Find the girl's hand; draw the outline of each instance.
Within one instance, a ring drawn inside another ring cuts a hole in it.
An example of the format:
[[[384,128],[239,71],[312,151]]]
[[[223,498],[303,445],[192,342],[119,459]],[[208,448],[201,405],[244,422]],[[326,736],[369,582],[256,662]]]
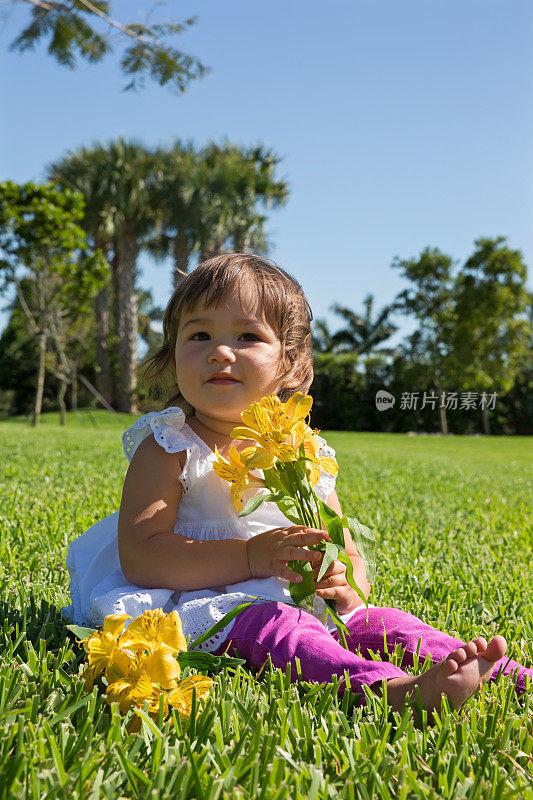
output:
[[[337,560],[332,562],[318,583],[316,582],[322,561],[322,554],[320,554],[321,558],[313,567],[316,595],[325,600],[333,599],[336,603],[337,613],[342,614],[347,614],[362,603],[361,599],[349,584],[346,578],[346,565]]]
[[[273,529],[257,535],[248,540],[246,544],[246,549],[251,576],[257,578],[278,577],[297,582],[301,582],[301,577],[287,566],[287,561],[308,561],[312,563],[320,563],[323,554],[305,549],[306,546],[316,544],[322,540],[329,541],[329,537],[326,531],[309,528],[302,526],[292,526],[290,527]]]

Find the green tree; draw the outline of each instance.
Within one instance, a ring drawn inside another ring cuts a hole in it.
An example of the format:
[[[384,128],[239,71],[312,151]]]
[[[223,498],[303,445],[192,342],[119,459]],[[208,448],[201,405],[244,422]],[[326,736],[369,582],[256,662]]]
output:
[[[434,383],[441,399],[450,376],[453,372],[450,356],[452,334],[455,322],[453,259],[436,248],[427,247],[418,258],[403,259],[395,258],[391,266],[400,270],[403,277],[413,285],[399,294],[393,305],[394,309],[408,315],[414,316],[418,322],[418,328],[408,339],[404,351],[410,359],[424,369],[427,381]],[[444,435],[448,432],[446,409],[440,398],[439,407],[441,430]]]
[[[120,61],[121,72],[130,80],[124,89],[137,89],[144,86],[147,77],[177,93],[185,91],[191,81],[202,77],[209,71],[197,59],[184,53],[172,45],[172,38],[182,33],[195,22],[195,18],[190,18],[181,23],[168,22],[150,25],[139,22],[123,23],[114,17],[111,3],[100,0],[72,0],[66,3],[59,0],[7,0],[12,6],[27,6],[30,16],[29,21],[11,44],[11,49],[23,52],[34,49],[41,40],[48,40],[48,53],[61,65],[73,69],[78,57],[93,64],[99,62],[114,50],[116,40],[125,46]],[[111,37],[119,31],[118,39]]]
[[[325,319],[318,319],[314,322],[312,336],[312,348],[315,353],[333,353],[335,350],[335,344],[333,336]]]
[[[521,251],[508,248],[505,237],[490,238],[482,237],[475,241],[475,251],[467,260],[457,277],[455,285],[455,322],[452,333],[451,358],[457,381],[463,389],[480,390],[486,394],[510,391],[528,352],[528,340],[531,335],[531,325],[525,315],[530,301],[530,296],[526,286],[527,270]],[[490,434],[490,426],[488,402],[483,402],[482,413],[483,433]]]
[[[275,171],[281,159],[271,150],[259,145],[252,148],[247,148],[234,152],[238,177],[231,199],[232,203],[231,222],[228,232],[233,250],[237,252],[250,252],[267,253],[268,249],[263,227],[266,217],[257,212],[257,204],[263,204],[266,209],[280,207],[286,203],[289,195],[289,188],[286,181],[276,178]]]
[[[102,159],[102,148],[82,148],[66,155],[63,159],[48,166],[48,177],[61,187],[81,192],[85,201],[83,218],[81,223],[91,244],[102,251],[107,261],[111,260],[115,232],[112,206],[108,203],[101,179]],[[109,282],[101,287],[94,300],[94,307],[96,347],[96,383],[98,390],[108,403],[113,403],[114,391],[112,377],[109,345],[110,329],[110,290]]]
[[[199,152],[196,162],[196,169],[192,170],[183,189],[183,195],[188,205],[192,230],[195,237],[194,248],[199,252],[201,261],[220,254],[228,244],[234,251],[247,251],[253,246],[256,252],[266,252],[266,244],[263,227],[266,217],[258,213],[258,205],[263,204],[266,208],[279,206],[285,203],[288,197],[288,185],[284,180],[275,178],[275,169],[280,160],[273,152],[262,147],[244,148],[226,142],[222,145],[210,143]]]
[[[138,325],[137,264],[139,253],[144,243],[160,223],[162,213],[156,203],[159,174],[154,153],[139,143],[120,138],[105,145],[100,144],[67,156],[64,160],[50,167],[50,175],[62,182],[71,179],[74,185],[87,192],[86,200],[91,212],[88,228],[105,241],[105,246],[111,249],[113,327],[116,347],[115,360],[118,375],[115,398],[119,410],[128,413],[136,413],[135,403]],[[85,183],[81,176],[84,162],[87,170]],[[79,166],[80,176],[75,176]]]
[[[163,309],[158,306],[154,306],[151,291],[141,290],[138,292],[139,314],[139,335],[147,347],[149,352],[158,348],[163,345],[163,334],[152,326],[154,322],[162,323],[164,313]]]
[[[21,307],[16,294],[5,310],[10,311],[7,323],[0,336],[0,383],[1,391],[9,393],[8,397],[9,401],[5,414],[27,414],[31,413],[35,397],[35,377],[38,372],[39,355],[38,346],[35,335],[29,329],[28,320]],[[21,286],[24,296],[31,294],[31,281],[27,278],[21,277]],[[49,387],[45,386],[45,396],[49,391]]]
[[[113,286],[113,305],[114,328],[118,350],[118,393],[117,400],[119,412],[136,413],[135,389],[136,382],[138,319],[137,274],[137,261],[144,239],[148,237],[161,214],[152,202],[155,185],[153,154],[138,142],[120,139],[102,148],[102,165],[101,182],[105,203],[111,214],[114,234],[114,254],[112,264]]]
[[[397,329],[397,326],[390,322],[390,316],[393,310],[392,306],[388,305],[384,307],[374,316],[373,312],[374,300],[373,294],[368,294],[363,301],[365,311],[363,316],[344,306],[336,303],[331,306],[331,311],[343,318],[347,326],[333,334],[333,344],[338,352],[355,352],[361,355],[369,355],[376,352],[384,354],[392,353],[392,349],[379,347],[384,342],[388,340]]]
[[[40,185],[30,183],[20,186],[12,182],[2,182],[0,186],[0,269],[4,278],[4,288],[14,285],[20,306],[27,318],[29,329],[38,340],[39,352],[39,363],[36,381],[33,424],[37,425],[40,417],[48,350],[54,350],[54,363],[48,365],[59,380],[59,402],[63,413],[65,388],[72,380],[72,363],[68,357],[69,326],[74,325],[74,321],[88,312],[88,305],[107,276],[108,266],[100,251],[92,252],[87,248],[85,234],[79,223],[83,216],[83,199],[80,194],[69,191],[60,192],[50,184]],[[30,290],[24,291],[24,278]]]
[[[178,286],[188,272],[197,237],[195,230],[195,216],[189,200],[185,196],[185,188],[192,174],[197,168],[198,155],[192,143],[176,140],[170,149],[160,148],[154,152],[154,167],[157,178],[154,188],[154,204],[161,212],[160,224],[146,243],[146,250],[157,260],[171,257],[173,266],[172,276],[174,289]]]
[[[161,226],[147,244],[148,251],[157,258],[171,257],[173,261],[173,282],[176,287],[188,272],[192,256],[198,252],[201,261],[219,254],[229,247],[235,251],[250,251],[265,253],[268,249],[263,226],[267,217],[258,212],[259,207],[269,208],[282,205],[288,197],[288,187],[286,182],[276,177],[275,172],[279,159],[274,153],[260,145],[253,148],[244,148],[227,142],[221,145],[212,142],[197,152],[191,144],[177,141],[170,150],[160,149],[155,155],[158,176],[155,205],[162,211]]]

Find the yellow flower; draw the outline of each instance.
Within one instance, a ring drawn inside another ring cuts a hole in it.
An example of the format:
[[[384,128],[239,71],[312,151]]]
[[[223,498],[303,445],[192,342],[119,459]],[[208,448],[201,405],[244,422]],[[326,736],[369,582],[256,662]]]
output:
[[[223,458],[215,445],[215,455],[217,459],[213,464],[213,469],[217,475],[231,484],[231,496],[235,508],[239,513],[243,508],[242,498],[245,491],[250,488],[264,488],[265,484],[263,480],[255,476],[250,475],[250,469],[265,469],[272,466],[270,457],[266,458],[260,453],[255,452],[256,448],[247,448],[240,454],[233,445],[229,451],[229,461]]]
[[[142,652],[135,655],[127,651],[121,651],[117,649],[105,675],[109,683],[106,695],[107,702],[118,702],[121,711],[127,710],[133,705],[142,705],[147,698],[153,705],[158,705],[158,697],[162,690],[168,691],[176,688],[181,669],[176,657],[176,651],[165,645],[160,645],[152,652]]]
[[[175,651],[165,645],[161,645],[152,653],[147,658],[145,662],[145,670],[153,684],[157,684],[163,689],[167,690],[175,688],[176,684],[176,680],[181,674],[181,669],[175,655]]]
[[[124,628],[126,620],[131,619],[131,615],[121,614],[109,615],[105,618],[102,631],[96,631],[88,637],[80,642],[86,650],[88,665],[84,674],[85,680],[85,690],[90,691],[96,678],[106,669],[111,658],[117,646],[117,641]]]
[[[105,699],[109,705],[117,703],[121,714],[131,709],[138,713],[129,723],[128,732],[140,731],[141,724],[138,710],[148,704],[148,713],[154,720],[158,719],[161,703],[164,718],[168,715],[170,697],[183,720],[190,716],[193,687],[195,687],[198,699],[203,698],[214,680],[202,675],[189,677],[180,682],[181,670],[178,660],[179,652],[188,650],[179,615],[175,610],[166,616],[161,609],[147,611],[133,621],[124,634],[124,626],[130,615],[110,615],[105,618],[103,629],[92,634],[81,642],[87,651],[88,666],[86,672],[86,685],[90,690],[96,677],[104,671],[107,684]]]
[[[285,408],[285,413],[289,419],[291,429],[296,424],[302,421],[309,415],[313,400],[311,396],[297,392],[289,398],[289,400],[284,404]]]
[[[135,705],[142,707],[145,701],[149,701],[151,707],[158,704],[161,691],[158,686],[153,684],[145,668],[147,657],[143,654],[136,658],[125,676],[119,677],[108,685],[105,697],[106,701],[109,705],[115,702],[119,704],[119,709],[123,714]]]
[[[312,396],[295,393],[286,403],[282,403],[277,395],[272,395],[265,397],[259,402],[254,403],[240,415],[244,425],[233,429],[230,435],[234,438],[247,439],[257,442],[256,455],[261,450],[271,458],[271,467],[277,461],[295,461],[298,457],[298,453],[294,446],[291,433],[298,427],[308,414],[312,404]]]
[[[116,681],[121,680],[135,670],[137,657],[133,651],[116,647],[111,655],[106,668],[105,673],[106,681],[110,684]]]
[[[306,466],[311,484],[315,486],[319,479],[321,471],[325,472],[330,475],[336,475],[338,471],[338,466],[336,461],[332,458],[319,455],[320,443],[316,435],[311,434],[303,436],[303,441],[305,453],[307,459]]]
[[[259,401],[269,416],[271,425],[275,430],[288,432],[292,430],[294,426],[307,417],[310,411],[313,401],[311,396],[297,392],[289,398],[287,402],[283,403],[277,395],[270,395]]]
[[[181,620],[177,611],[173,611],[167,615],[160,609],[145,611],[143,615],[134,620],[120,639],[120,646],[133,649],[146,648],[152,651],[163,644],[174,651],[187,651],[187,643],[183,631]]]
[[[177,686],[168,696],[168,700],[171,705],[176,708],[181,719],[188,719],[191,712],[193,687],[196,689],[196,696],[198,700],[202,698],[208,694],[210,687],[214,682],[211,678],[203,675],[197,675],[195,676],[190,676],[179,682]]]

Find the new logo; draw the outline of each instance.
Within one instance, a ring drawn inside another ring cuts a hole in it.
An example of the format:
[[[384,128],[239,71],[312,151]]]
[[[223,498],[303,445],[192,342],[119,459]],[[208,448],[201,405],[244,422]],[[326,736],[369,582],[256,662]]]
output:
[[[390,409],[394,406],[395,402],[395,397],[391,394],[385,390],[378,390],[375,397],[376,408],[381,411]]]

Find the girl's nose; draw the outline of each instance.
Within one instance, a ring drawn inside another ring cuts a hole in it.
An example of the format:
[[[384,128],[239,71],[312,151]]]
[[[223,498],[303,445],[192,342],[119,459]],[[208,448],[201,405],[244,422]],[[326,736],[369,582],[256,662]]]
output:
[[[221,361],[233,363],[235,360],[235,355],[231,347],[227,345],[221,344],[216,344],[212,349],[208,359],[209,362],[216,362]]]

